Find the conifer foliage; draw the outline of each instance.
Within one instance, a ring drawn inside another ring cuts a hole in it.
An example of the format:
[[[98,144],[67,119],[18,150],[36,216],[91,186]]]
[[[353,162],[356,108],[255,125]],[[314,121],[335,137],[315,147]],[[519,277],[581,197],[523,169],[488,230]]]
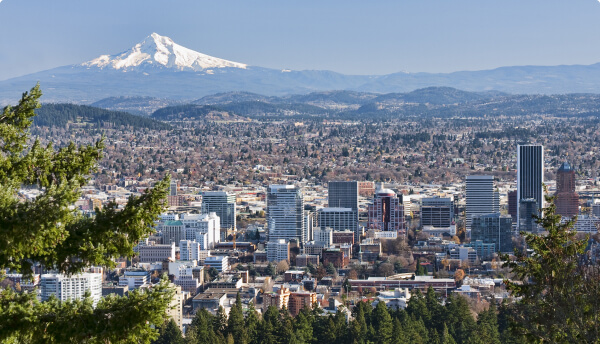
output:
[[[491,344],[500,343],[497,309],[493,306],[488,310],[481,313],[477,319],[471,314],[467,301],[461,296],[451,295],[444,305],[432,289],[425,295],[417,291],[410,300],[406,310],[389,309],[384,302],[379,302],[375,307],[368,301],[358,302],[352,312],[352,316],[348,322],[345,313],[341,310],[334,314],[324,315],[319,307],[313,309],[305,308],[295,317],[291,317],[286,310],[279,310],[272,306],[268,307],[261,317],[256,311],[252,303],[245,306],[237,299],[230,312],[226,326],[221,326],[220,313],[214,315],[203,309],[199,309],[186,333],[186,343],[240,343],[244,344],[275,343],[329,343],[333,344],[358,343],[380,343],[384,344],[417,343],[480,343]]]
[[[545,196],[549,206],[543,209],[543,217],[536,217],[536,223],[542,227],[547,234],[522,233],[530,252],[516,252],[516,260],[510,260],[505,256],[505,263],[521,282],[505,281],[508,290],[521,300],[516,304],[505,308],[511,310],[512,315],[508,320],[508,324],[516,334],[523,336],[532,342],[565,343],[598,343],[600,339],[600,319],[598,315],[600,310],[600,272],[598,264],[593,259],[590,251],[586,252],[589,237],[578,240],[573,226],[576,219],[561,222],[561,216],[555,212],[556,208],[553,197]]]
[[[0,270],[9,270],[31,276],[34,262],[42,264],[45,268],[58,270],[68,274],[78,273],[88,266],[114,267],[113,258],[133,255],[133,246],[152,231],[151,225],[162,211],[168,188],[168,179],[161,181],[151,190],[138,197],[131,197],[125,206],[117,211],[117,203],[109,203],[92,218],[84,217],[71,207],[80,196],[80,189],[88,180],[102,156],[103,140],[84,146],[69,145],[56,150],[51,144],[44,146],[37,140],[30,142],[28,131],[39,105],[40,89],[38,85],[24,94],[17,105],[5,107],[0,116]],[[158,336],[152,324],[162,324],[173,292],[165,280],[147,292],[132,291],[128,297],[105,297],[94,308],[90,299],[61,302],[55,298],[40,303],[33,292],[18,293],[9,288],[0,290],[0,342],[39,343],[95,343],[100,342],[147,343]],[[17,195],[21,186],[35,186],[42,192],[34,200],[24,200]]]

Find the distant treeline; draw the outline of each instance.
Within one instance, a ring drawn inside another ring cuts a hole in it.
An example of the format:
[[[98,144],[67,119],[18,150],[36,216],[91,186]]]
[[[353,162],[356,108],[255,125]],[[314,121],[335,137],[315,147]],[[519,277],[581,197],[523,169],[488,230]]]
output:
[[[529,137],[537,137],[536,133],[526,128],[512,128],[508,127],[501,131],[489,131],[479,132],[475,133],[475,137],[485,139],[493,138],[498,139],[513,139]]]
[[[184,105],[170,106],[156,110],[151,116],[156,119],[161,120],[177,120],[185,118],[193,118],[200,119],[206,116],[212,112],[222,112],[226,110],[215,106],[207,105],[186,104]]]
[[[166,130],[171,129],[171,125],[148,118],[134,115],[124,112],[107,110],[90,106],[70,104],[43,104],[41,108],[36,110],[37,115],[34,119],[34,125],[39,126],[51,126],[64,127],[69,123],[88,123],[94,125],[102,126],[108,124],[115,126],[130,126],[137,129],[145,128],[155,130]]]
[[[314,115],[327,113],[326,109],[316,106],[308,104],[298,103],[289,104],[281,103],[275,104],[257,101],[249,101],[245,102],[232,103],[219,105],[224,109],[242,116],[248,116],[250,117],[268,114],[279,114],[283,115],[298,114],[309,114]]]
[[[327,113],[326,109],[320,107],[307,104],[297,103],[292,104],[280,103],[269,103],[261,101],[244,101],[242,102],[219,104],[218,106],[206,105],[189,104],[165,107],[155,111],[151,116],[156,119],[161,120],[180,120],[185,118],[192,119],[202,119],[210,114],[214,112],[222,113],[225,112],[232,115],[236,115],[251,118],[270,119],[287,118],[299,116],[313,115],[323,115]]]

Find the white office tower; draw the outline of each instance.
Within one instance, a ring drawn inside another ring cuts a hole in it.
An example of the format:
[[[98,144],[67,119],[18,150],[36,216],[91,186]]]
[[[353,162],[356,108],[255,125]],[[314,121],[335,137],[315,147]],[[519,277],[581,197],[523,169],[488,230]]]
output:
[[[467,231],[471,231],[472,218],[476,215],[492,214],[493,213],[499,212],[499,194],[494,191],[494,180],[492,175],[470,175],[466,177],[466,225]]]
[[[180,252],[180,260],[188,260],[190,261],[194,260],[198,262],[201,249],[200,243],[190,240],[182,240],[179,242]]]
[[[214,212],[221,219],[220,225],[223,230],[236,230],[236,210],[235,206],[236,202],[236,195],[222,191],[207,191],[202,193],[202,203],[201,210],[203,214],[208,214]]]
[[[292,185],[270,185],[267,190],[267,224],[269,232],[269,241],[276,241],[280,239],[284,239],[288,241],[293,238],[300,243],[306,240],[306,235],[304,213],[304,200],[300,188]]]
[[[272,261],[277,262],[284,260],[289,261],[290,246],[289,242],[284,239],[277,240],[269,241],[266,243],[267,259],[268,261]]]
[[[307,242],[313,240],[313,232],[316,225],[317,214],[311,211],[305,211],[304,222],[306,223],[304,224],[305,228],[304,233],[305,233],[303,237],[302,242]]]
[[[150,272],[142,269],[134,269],[132,270],[125,270],[123,276],[119,276],[119,286],[127,286],[131,290],[136,289],[150,285],[151,277]]]
[[[540,215],[540,211],[544,206],[543,187],[544,179],[543,177],[544,153],[542,145],[518,145],[517,152],[517,199],[518,203],[517,212],[517,228],[521,229],[521,223],[523,218],[520,211],[525,208],[521,206],[522,200],[529,202],[533,199],[535,202],[534,214]],[[528,217],[526,222],[530,222]]]
[[[221,237],[220,234],[221,227],[220,222],[220,217],[214,212],[206,214],[181,214],[180,217],[182,224],[185,229],[181,240],[194,240],[200,244],[202,250],[213,249],[216,243],[220,242]]]
[[[321,227],[319,228],[315,228],[314,231],[314,241],[323,243],[325,247],[329,247],[333,242],[333,230],[330,228]]]
[[[205,258],[204,262],[204,266],[208,268],[214,267],[212,268],[214,268],[220,273],[229,271],[230,267],[229,262],[229,257],[227,256],[209,256]]]
[[[56,298],[62,301],[83,299],[86,292],[90,291],[90,295],[93,302],[94,306],[99,302],[102,296],[102,270],[99,268],[100,272],[86,272],[70,276],[54,273],[41,275],[40,282],[40,299],[44,301],[48,300],[51,295],[55,295]]]

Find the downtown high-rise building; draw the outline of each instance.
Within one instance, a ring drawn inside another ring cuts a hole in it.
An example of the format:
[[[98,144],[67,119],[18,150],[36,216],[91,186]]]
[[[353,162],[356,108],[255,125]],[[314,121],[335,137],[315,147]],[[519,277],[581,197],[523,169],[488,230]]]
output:
[[[333,208],[350,208],[358,212],[358,206],[359,186],[357,181],[329,181],[328,184],[328,207]]]
[[[401,196],[399,198],[393,190],[381,188],[383,189],[378,189],[372,202],[368,207],[368,221],[367,228],[382,231],[396,231],[400,233],[404,233],[406,228],[405,229],[404,209]]]
[[[495,213],[499,211],[499,193],[494,190],[494,180],[492,175],[470,175],[466,177],[466,225],[467,231],[471,231],[472,218],[476,215]]]
[[[302,192],[300,188],[292,185],[270,185],[267,190],[267,208],[266,217],[269,234],[269,241],[276,241],[280,239],[284,239],[288,241],[294,239],[301,243],[307,242],[307,234],[305,229],[304,206],[304,201]]]
[[[557,172],[556,181],[556,192],[555,197],[556,213],[564,217],[571,218],[579,213],[579,197],[575,190],[576,190],[575,177],[575,170],[566,160],[560,167]]]
[[[544,151],[542,145],[518,145],[517,150],[517,198],[518,202],[517,213],[517,228],[521,229],[521,223],[525,219],[527,223],[527,229],[532,230],[532,225],[529,218],[532,213],[540,216],[540,211],[544,206],[543,184],[544,180],[543,174],[544,172]],[[523,210],[528,214],[520,214]]]
[[[319,226],[325,226],[330,227],[337,231],[342,230],[349,230],[355,232],[355,240],[358,240],[360,235],[358,230],[359,222],[359,204],[358,200],[359,194],[359,181],[330,181],[328,184],[328,208],[319,211]]]
[[[331,228],[335,231],[344,231],[349,230],[355,232],[357,225],[356,213],[350,208],[322,208],[317,211],[318,219],[318,225],[321,227],[327,227]]]
[[[491,243],[495,245],[494,252],[499,252],[508,253],[512,252],[513,247],[512,242],[512,217],[509,215],[502,215],[498,212],[495,213],[474,215],[472,219],[471,234],[471,243],[479,240],[486,244],[490,244]]]
[[[236,230],[236,198],[234,194],[222,191],[207,191],[202,193],[202,201],[201,212],[204,214],[209,214],[213,212],[220,218],[220,226],[221,230]]]
[[[88,293],[94,305],[98,303],[102,296],[102,268],[94,268],[93,272],[84,272],[72,275],[68,275],[57,273],[42,274],[40,280],[40,292],[39,296],[42,301],[47,301],[53,294],[59,301],[64,301],[71,300],[71,301],[84,299]]]
[[[421,199],[421,228],[429,227],[436,228],[448,228],[452,225],[454,217],[454,203],[452,198],[429,197]]]

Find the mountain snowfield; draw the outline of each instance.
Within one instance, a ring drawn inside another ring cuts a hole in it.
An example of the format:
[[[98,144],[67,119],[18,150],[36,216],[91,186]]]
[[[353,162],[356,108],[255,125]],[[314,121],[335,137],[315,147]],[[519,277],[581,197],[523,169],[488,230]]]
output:
[[[213,68],[223,68],[228,67],[245,69],[247,65],[242,63],[234,62],[200,53],[177,44],[170,38],[153,32],[152,34],[129,50],[117,55],[102,55],[97,58],[80,65],[87,67],[97,67],[101,69],[108,68],[119,70],[130,70],[140,67],[151,66],[163,68],[165,67],[182,71],[200,71]]]

